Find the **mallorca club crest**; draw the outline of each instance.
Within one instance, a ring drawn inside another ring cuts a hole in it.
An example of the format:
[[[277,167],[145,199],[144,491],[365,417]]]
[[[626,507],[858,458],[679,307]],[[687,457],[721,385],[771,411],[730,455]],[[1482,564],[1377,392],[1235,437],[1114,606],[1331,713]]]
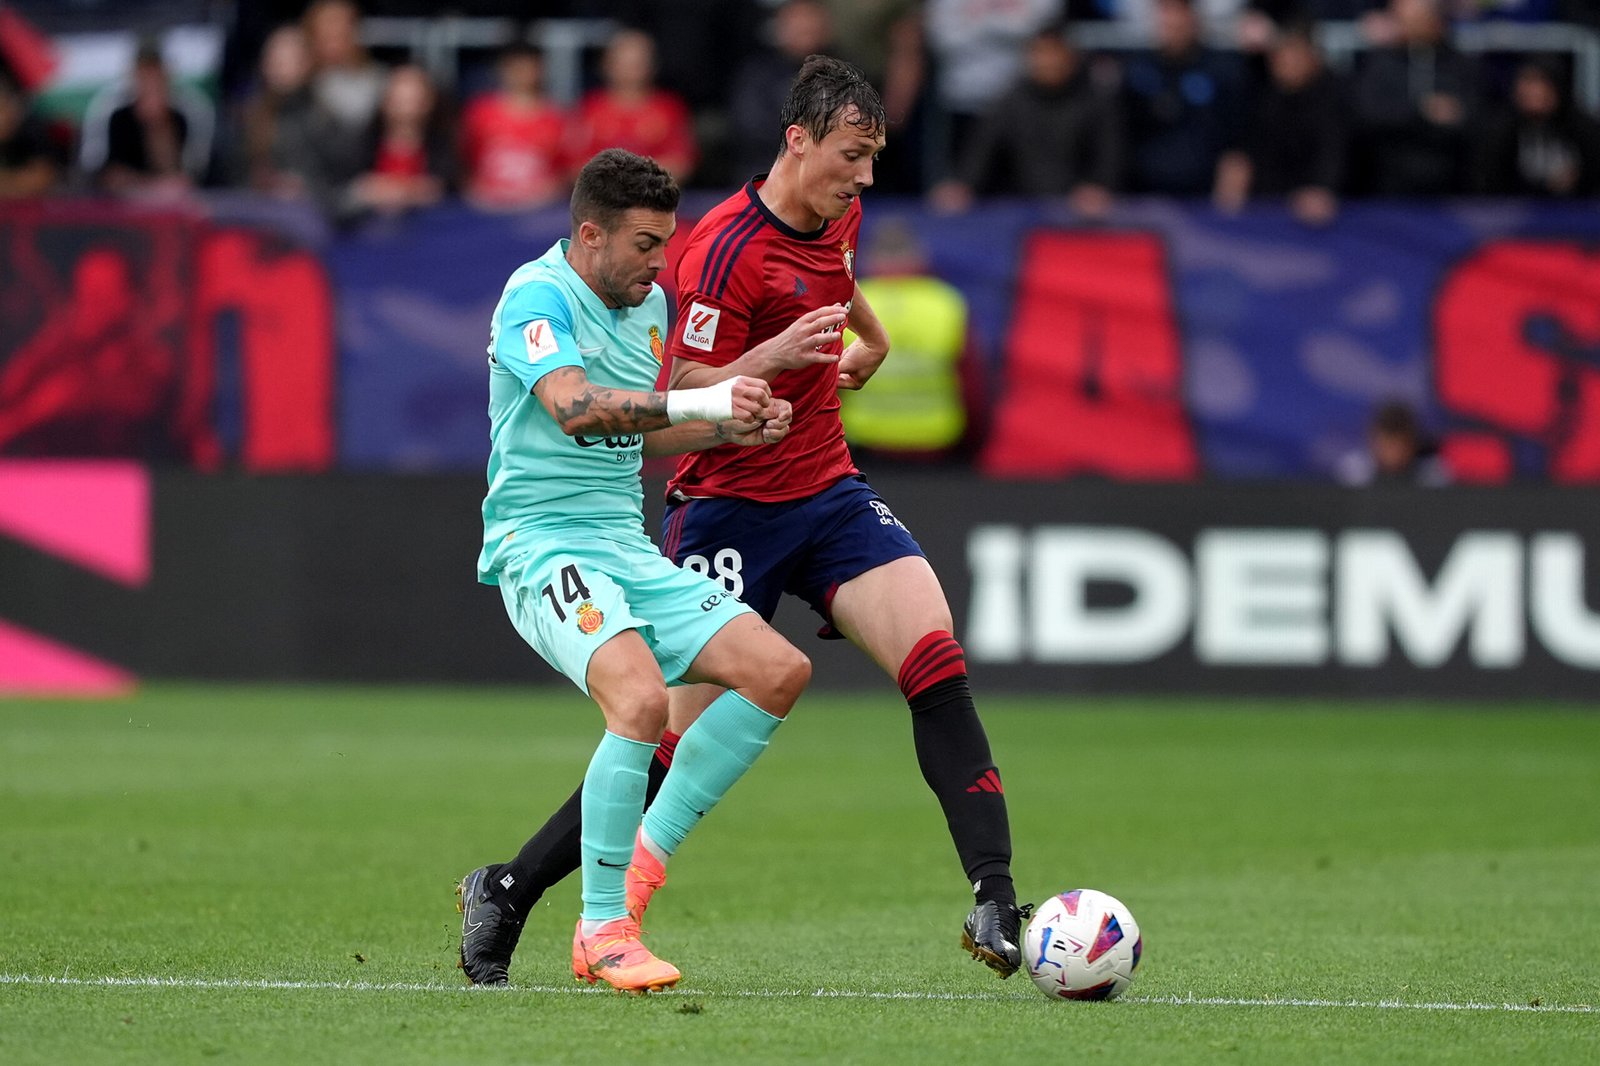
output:
[[[586,601],[579,606],[577,613],[577,621],[578,627],[583,634],[590,635],[598,631],[604,625],[604,614],[591,603]]]
[[[651,325],[648,331],[651,354],[659,365],[663,362],[665,353],[664,344],[660,328],[656,325]]]
[[[854,266],[854,251],[851,247],[848,238],[842,240],[840,245],[843,263],[849,277],[853,280],[854,276],[853,268]]]

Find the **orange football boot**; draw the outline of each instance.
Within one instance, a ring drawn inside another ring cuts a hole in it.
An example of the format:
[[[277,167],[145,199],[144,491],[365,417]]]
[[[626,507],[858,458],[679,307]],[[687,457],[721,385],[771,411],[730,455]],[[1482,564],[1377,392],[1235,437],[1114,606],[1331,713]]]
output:
[[[655,956],[641,943],[639,924],[630,918],[624,917],[607,922],[592,935],[585,937],[581,918],[576,928],[573,941],[573,971],[576,979],[593,984],[601,980],[619,990],[640,994],[673,986],[682,978],[679,969]]]

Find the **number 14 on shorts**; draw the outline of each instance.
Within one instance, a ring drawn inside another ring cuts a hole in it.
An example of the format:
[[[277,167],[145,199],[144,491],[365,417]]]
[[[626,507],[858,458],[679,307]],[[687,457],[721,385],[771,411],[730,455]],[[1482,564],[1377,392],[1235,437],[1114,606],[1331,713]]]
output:
[[[568,616],[566,608],[576,604],[582,604],[592,599],[592,594],[573,563],[562,567],[560,574],[561,591],[559,600],[553,583],[545,585],[539,593],[547,599],[559,622],[566,623]]]

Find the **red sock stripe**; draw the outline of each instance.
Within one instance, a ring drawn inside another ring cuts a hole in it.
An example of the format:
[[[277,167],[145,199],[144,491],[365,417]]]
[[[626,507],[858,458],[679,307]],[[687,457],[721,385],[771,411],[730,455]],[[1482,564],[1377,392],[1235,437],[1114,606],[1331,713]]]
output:
[[[902,664],[899,672],[898,679],[902,691],[906,690],[908,676],[919,668],[930,650],[949,641],[953,642],[953,636],[945,631],[934,631],[927,634],[917,642]]]
[[[675,754],[675,748],[681,738],[680,734],[667,730],[663,734],[655,753],[655,758],[665,767],[670,768]]]
[[[678,509],[669,522],[663,542],[661,551],[663,556],[670,560],[674,558],[681,540],[682,528],[684,523],[686,506]],[[670,762],[670,754],[667,761]]]
[[[949,632],[935,631],[924,636],[915,646],[902,665],[898,678],[901,691],[908,700],[932,685],[966,673],[964,653],[960,645]]]

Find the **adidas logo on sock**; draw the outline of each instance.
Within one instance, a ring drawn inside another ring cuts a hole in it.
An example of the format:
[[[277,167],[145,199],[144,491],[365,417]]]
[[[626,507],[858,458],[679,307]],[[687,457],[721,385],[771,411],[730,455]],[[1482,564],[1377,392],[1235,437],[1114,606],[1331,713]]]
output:
[[[514,885],[514,877],[508,874],[499,880],[499,882],[503,888],[508,890]]]
[[[972,793],[984,792],[995,793],[1003,793],[1004,790],[996,770],[991,768],[978,777],[974,785],[969,787],[965,792]]]

